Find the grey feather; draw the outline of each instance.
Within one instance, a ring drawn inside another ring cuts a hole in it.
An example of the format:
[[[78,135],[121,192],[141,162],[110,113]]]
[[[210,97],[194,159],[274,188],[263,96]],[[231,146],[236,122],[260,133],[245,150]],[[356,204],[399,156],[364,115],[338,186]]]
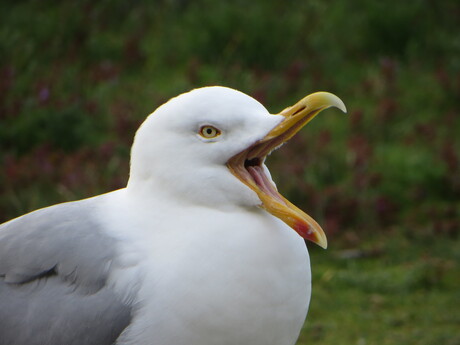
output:
[[[116,255],[116,240],[103,233],[94,211],[94,198],[75,202],[61,204],[36,211],[0,225],[0,345],[51,345],[64,344],[105,345],[113,344],[118,336],[130,322],[131,307],[126,305],[106,286],[111,264]]]
[[[103,286],[107,277],[111,262],[115,254],[115,240],[104,234],[94,216],[93,198],[80,201],[61,204],[35,211],[6,223],[0,226],[0,276],[5,276],[5,282],[12,283],[24,283],[50,271],[54,270],[61,278],[75,283],[77,287],[84,289],[88,292],[96,292]]]
[[[105,288],[101,289],[95,294],[87,295],[76,293],[71,285],[65,284],[55,275],[19,285],[8,284],[0,280],[0,345],[107,345],[114,344],[119,335],[129,324],[131,319],[130,308],[119,301],[110,289]]]

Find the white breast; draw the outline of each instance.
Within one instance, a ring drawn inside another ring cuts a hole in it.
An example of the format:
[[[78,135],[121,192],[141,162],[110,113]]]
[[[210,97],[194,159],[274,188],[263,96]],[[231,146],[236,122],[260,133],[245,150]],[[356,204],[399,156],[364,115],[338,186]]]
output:
[[[153,212],[151,217],[145,217],[146,210],[131,210],[122,216],[123,220],[113,220],[118,226],[118,236],[124,237],[123,247],[119,250],[125,254],[126,267],[116,270],[113,278],[122,294],[135,294],[134,299],[138,307],[132,323],[117,344],[124,345],[187,345],[233,345],[237,344],[266,345],[291,345],[295,343],[305,318],[310,298],[310,266],[308,254],[304,241],[289,227],[263,210],[252,212],[245,210],[222,211],[196,207],[181,207],[172,218],[168,215],[167,206],[163,205]],[[135,287],[130,285],[133,275],[141,275],[142,285]],[[145,213],[141,216],[136,217],[137,212]],[[150,219],[147,223],[141,219]]]

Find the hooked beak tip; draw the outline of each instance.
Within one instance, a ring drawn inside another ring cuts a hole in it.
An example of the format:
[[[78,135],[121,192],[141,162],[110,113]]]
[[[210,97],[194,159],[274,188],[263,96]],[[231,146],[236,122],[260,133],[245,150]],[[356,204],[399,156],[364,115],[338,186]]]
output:
[[[302,99],[299,103],[304,105],[310,109],[321,109],[323,110],[331,107],[335,107],[342,111],[342,112],[347,113],[346,107],[343,101],[337,96],[331,93],[327,92],[318,92],[311,94]]]

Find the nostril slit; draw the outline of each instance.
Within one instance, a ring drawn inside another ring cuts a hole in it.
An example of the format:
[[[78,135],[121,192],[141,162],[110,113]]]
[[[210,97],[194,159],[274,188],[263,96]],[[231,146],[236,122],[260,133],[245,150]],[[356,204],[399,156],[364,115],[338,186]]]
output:
[[[304,110],[306,107],[307,106],[302,106],[297,110],[296,110],[294,114],[291,116],[293,116]]]

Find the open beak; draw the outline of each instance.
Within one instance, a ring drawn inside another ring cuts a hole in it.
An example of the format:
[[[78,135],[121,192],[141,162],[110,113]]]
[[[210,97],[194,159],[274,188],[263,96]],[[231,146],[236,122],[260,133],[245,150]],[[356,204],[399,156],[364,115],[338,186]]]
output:
[[[318,92],[307,96],[294,105],[285,109],[277,115],[281,115],[285,118],[263,138],[241,152],[229,159],[227,163],[229,170],[239,179],[256,193],[262,202],[261,207],[280,219],[296,231],[300,236],[317,244],[323,248],[327,248],[327,239],[323,230],[315,220],[291,203],[279,193],[274,185],[266,175],[264,171],[263,164],[268,154],[290,139],[305,125],[323,110],[332,107],[336,107],[346,113],[346,108],[343,102],[335,95],[325,92]]]

